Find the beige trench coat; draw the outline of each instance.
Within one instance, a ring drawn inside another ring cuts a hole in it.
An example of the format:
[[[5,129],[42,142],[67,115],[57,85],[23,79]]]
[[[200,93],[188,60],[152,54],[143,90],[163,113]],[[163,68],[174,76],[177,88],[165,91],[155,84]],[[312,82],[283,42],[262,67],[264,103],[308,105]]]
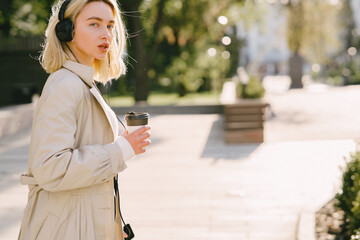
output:
[[[115,114],[107,105],[96,88],[92,84],[94,72],[93,68],[73,62],[67,61],[62,68],[49,76],[35,110],[32,130],[27,174],[21,176],[21,183],[29,185],[28,205],[25,209],[18,240],[105,240],[123,239],[121,228],[121,223],[118,217],[114,221],[114,200],[113,177],[119,172],[126,168],[121,149],[114,141],[118,135],[119,127]]]

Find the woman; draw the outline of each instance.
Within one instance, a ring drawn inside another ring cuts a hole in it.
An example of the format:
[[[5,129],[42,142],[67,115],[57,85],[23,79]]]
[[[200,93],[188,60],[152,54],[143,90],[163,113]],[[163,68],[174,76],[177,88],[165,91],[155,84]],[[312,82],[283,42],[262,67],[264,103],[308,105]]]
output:
[[[64,0],[55,5],[46,32],[46,40],[41,57],[42,66],[50,74],[34,112],[34,118],[32,130],[27,174],[21,176],[21,183],[29,185],[28,203],[25,210],[19,236],[19,240],[72,240],[123,239],[119,217],[119,212],[114,210],[114,176],[126,168],[125,162],[137,154],[145,152],[144,147],[150,144],[148,126],[143,127],[130,134],[126,130],[121,136],[116,116],[103,99],[97,89],[94,80],[104,83],[125,73],[125,67],[122,58],[125,45],[125,29],[115,0]]]

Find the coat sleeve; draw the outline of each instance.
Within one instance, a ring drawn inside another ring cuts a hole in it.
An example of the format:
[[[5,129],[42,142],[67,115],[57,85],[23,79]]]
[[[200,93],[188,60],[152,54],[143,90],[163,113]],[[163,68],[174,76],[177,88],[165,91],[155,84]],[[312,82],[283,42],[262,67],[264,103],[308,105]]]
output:
[[[85,87],[80,79],[75,79],[73,77],[52,81],[44,90],[40,101],[35,112],[29,158],[30,167],[31,171],[39,186],[48,191],[57,191],[68,190],[85,187],[108,181],[119,172],[126,168],[121,148],[116,142],[106,144],[86,145],[75,148],[75,133],[78,126],[76,120],[77,108],[81,106],[81,101],[85,100]]]

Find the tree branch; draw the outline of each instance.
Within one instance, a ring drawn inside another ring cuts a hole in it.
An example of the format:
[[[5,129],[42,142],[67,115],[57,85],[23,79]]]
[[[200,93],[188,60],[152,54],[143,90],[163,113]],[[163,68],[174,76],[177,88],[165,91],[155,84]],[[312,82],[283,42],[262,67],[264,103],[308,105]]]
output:
[[[167,0],[160,0],[157,5],[158,12],[156,21],[155,22],[153,30],[154,36],[154,41],[153,46],[147,55],[147,65],[150,66],[151,66],[154,61],[155,57],[156,54],[159,48],[160,43],[157,40],[157,36],[159,32],[162,22],[164,15],[164,7]]]

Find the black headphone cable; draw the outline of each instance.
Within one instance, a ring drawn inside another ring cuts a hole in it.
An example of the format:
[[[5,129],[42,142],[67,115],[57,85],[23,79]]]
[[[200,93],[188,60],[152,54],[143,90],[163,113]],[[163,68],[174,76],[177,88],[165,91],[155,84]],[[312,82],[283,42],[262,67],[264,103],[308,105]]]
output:
[[[128,237],[123,240],[131,240],[135,236],[130,224],[126,224],[124,220],[121,212],[120,201],[120,196],[118,182],[118,174],[115,175],[113,179],[114,185],[114,193],[115,191],[114,202],[115,204],[114,209],[115,215],[113,216],[116,216],[116,207],[118,206],[121,219],[124,225],[123,230],[127,235]],[[105,102],[109,107],[111,109],[110,101],[108,91],[107,84],[106,87],[106,94],[108,99],[108,103],[102,95],[100,91],[94,82],[93,81],[93,85],[97,90]],[[120,123],[121,123],[125,130],[126,130],[126,127],[116,114],[114,111],[116,117]]]

